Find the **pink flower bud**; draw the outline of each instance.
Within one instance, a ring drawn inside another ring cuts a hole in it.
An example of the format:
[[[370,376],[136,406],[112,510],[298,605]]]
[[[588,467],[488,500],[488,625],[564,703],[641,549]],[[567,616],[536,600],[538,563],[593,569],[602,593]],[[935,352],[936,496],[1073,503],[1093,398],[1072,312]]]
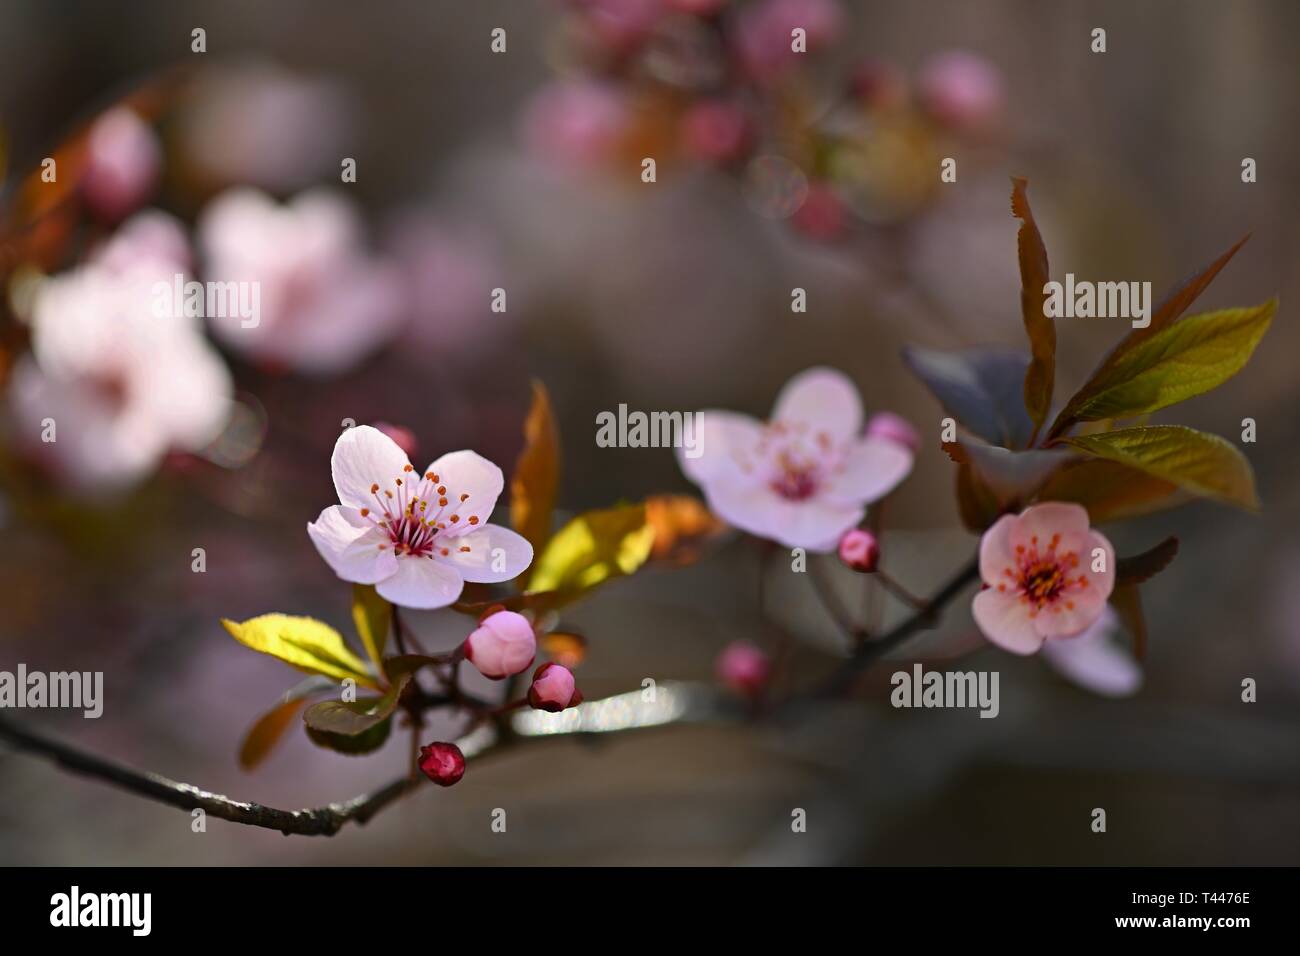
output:
[[[974,131],[991,125],[1001,113],[1004,97],[1002,78],[996,68],[979,56],[964,51],[952,51],[935,56],[923,66],[918,82],[921,101],[929,113],[942,123],[966,131]]]
[[[463,777],[465,769],[465,758],[459,747],[449,742],[436,742],[420,748],[419,768],[435,783],[445,787],[454,785]]]
[[[844,202],[831,186],[821,183],[811,183],[804,203],[792,216],[793,225],[806,235],[816,240],[829,241],[838,239],[846,232],[848,225],[848,212]]]
[[[716,659],[715,670],[718,678],[723,684],[740,693],[747,695],[753,695],[760,691],[768,681],[770,670],[768,655],[755,645],[746,641],[734,641],[725,647]]]
[[[880,549],[876,536],[867,530],[855,528],[846,532],[841,538],[838,549],[839,558],[847,567],[858,572],[869,573],[875,570],[879,561]]]
[[[919,450],[921,442],[920,436],[913,426],[905,419],[894,413],[885,411],[876,414],[867,422],[866,434],[870,437],[876,437],[893,441],[907,448],[914,453]]]
[[[487,616],[465,641],[464,649],[465,657],[486,677],[497,680],[522,672],[530,666],[536,655],[536,639],[531,623],[521,614],[506,610],[501,610]]]
[[[405,427],[384,422],[376,422],[374,427],[394,441],[408,456],[414,455],[417,447],[417,442],[411,430]]]
[[[82,184],[85,200],[97,214],[111,221],[120,220],[143,204],[156,183],[161,163],[161,149],[154,131],[132,110],[123,107],[111,110],[95,121],[90,130],[87,142],[87,164]]]
[[[551,712],[558,712],[582,702],[582,696],[576,685],[574,675],[566,667],[553,663],[542,664],[535,672],[528,694],[529,705],[534,708]]]
[[[744,154],[750,142],[751,132],[749,120],[743,111],[735,105],[721,100],[710,100],[694,105],[683,117],[681,131],[684,146],[693,155],[704,161],[723,164],[736,160]]]

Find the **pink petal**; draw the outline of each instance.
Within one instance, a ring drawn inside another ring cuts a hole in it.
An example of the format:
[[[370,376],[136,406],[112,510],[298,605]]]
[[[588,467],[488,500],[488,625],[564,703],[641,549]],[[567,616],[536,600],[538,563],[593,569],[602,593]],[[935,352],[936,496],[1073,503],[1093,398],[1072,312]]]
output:
[[[451,554],[441,560],[451,563],[465,581],[480,583],[498,583],[514,579],[531,564],[533,553],[532,545],[520,535],[504,527],[488,524],[473,532],[456,537],[448,547]],[[458,550],[465,547],[471,548],[468,552]],[[500,551],[500,561],[495,554]]]
[[[1057,552],[1080,551],[1084,544],[1089,530],[1089,520],[1087,510],[1080,505],[1060,502],[1048,502],[1030,506],[1021,513],[1012,529],[1011,542],[1012,547],[1022,545],[1027,548],[1031,546],[1033,537],[1037,537],[1040,552],[1046,549],[1055,533],[1061,536]],[[1081,563],[1084,556],[1080,554]]]
[[[425,473],[437,474],[439,486],[447,487],[446,498],[455,503],[464,495],[469,495],[458,508],[463,522],[458,529],[449,527],[447,533],[452,536],[469,532],[473,527],[467,523],[468,517],[475,516],[483,523],[489,518],[504,487],[503,473],[498,466],[473,451],[463,450],[445,454],[429,465]]]
[[[865,513],[864,506],[840,504],[815,498],[795,502],[783,498],[764,485],[749,485],[734,481],[718,481],[705,486],[706,497],[711,508],[728,523],[757,536],[775,541],[787,547],[799,547],[818,552],[828,552],[835,549],[843,533],[860,522]]]
[[[763,426],[753,418],[742,414],[719,410],[706,410],[697,413],[696,456],[691,458],[684,447],[677,447],[676,453],[681,470],[690,480],[701,485],[722,475],[741,475],[742,462],[753,459],[755,450],[762,438]]]
[[[1094,623],[1106,608],[1106,596],[1100,588],[1091,583],[1084,590],[1071,589],[1068,596],[1062,596],[1042,608],[1034,620],[1038,633],[1045,638],[1069,639],[1078,635]]]
[[[1118,615],[1108,605],[1090,628],[1078,637],[1048,641],[1043,648],[1043,654],[1048,663],[1063,676],[1080,687],[1108,697],[1125,697],[1133,695],[1141,688],[1143,677],[1141,667],[1125,649],[1110,640],[1118,629]]]
[[[380,596],[394,604],[415,609],[434,609],[448,606],[457,600],[463,588],[463,579],[448,562],[424,557],[405,556],[397,560],[397,572],[377,584],[376,589]]]
[[[395,491],[395,479],[406,476],[409,459],[397,444],[377,429],[367,425],[360,425],[344,431],[337,440],[331,461],[331,468],[336,491],[342,504],[352,508],[374,508],[377,504],[371,489],[374,484],[380,485],[379,495],[383,495],[384,490]]]
[[[1115,582],[1116,560],[1114,549],[1108,539],[1099,532],[1091,531],[1086,538],[1083,553],[1080,554],[1080,571],[1089,578],[1089,591],[1095,591],[1102,601],[1107,600],[1113,591]],[[1093,551],[1099,548],[1105,552],[1104,571],[1093,571]]]
[[[1011,542],[1011,533],[1018,520],[1015,515],[1004,515],[985,531],[980,543],[979,559],[981,577],[985,583],[995,586],[1010,580],[1002,573],[1009,568],[1014,572],[1017,565],[1016,557]]]
[[[843,463],[843,470],[834,478],[824,494],[826,499],[846,503],[870,503],[883,497],[895,488],[910,472],[914,456],[908,448],[888,439],[870,437],[853,443]]]
[[[785,385],[778,396],[772,415],[773,422],[805,423],[816,431],[825,431],[832,439],[843,440],[858,436],[862,429],[863,413],[860,397],[856,388],[848,377],[837,370],[825,367],[814,367],[798,374]]]
[[[357,583],[373,584],[390,576],[397,570],[397,560],[390,548],[380,549],[388,540],[388,536],[356,510],[339,506],[332,506],[323,510],[316,521],[307,525],[308,534],[321,556],[341,579]]]
[[[1029,606],[1014,596],[987,588],[976,595],[972,604],[972,612],[975,622],[988,640],[1006,650],[1023,655],[1033,654],[1041,648],[1043,641],[1029,615]]]

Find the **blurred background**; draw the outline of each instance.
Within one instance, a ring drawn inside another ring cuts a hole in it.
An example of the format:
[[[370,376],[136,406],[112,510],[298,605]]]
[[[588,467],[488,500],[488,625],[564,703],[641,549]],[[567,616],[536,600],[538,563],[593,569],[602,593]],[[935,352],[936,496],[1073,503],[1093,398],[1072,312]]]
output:
[[[942,413],[898,359],[902,345],[1022,344],[1009,175],[1025,175],[1055,276],[1152,281],[1156,295],[1252,233],[1196,309],[1282,301],[1278,319],[1246,371],[1216,393],[1179,408],[1176,420],[1235,440],[1247,415],[1259,423],[1251,457],[1265,510],[1255,517],[1203,502],[1106,529],[1123,555],[1178,533],[1181,555],[1143,594],[1152,634],[1139,692],[1120,699],[1094,694],[1046,665],[981,646],[961,666],[1001,672],[1001,715],[890,709],[885,664],[857,699],[762,725],[710,723],[527,746],[474,765],[455,789],[429,788],[332,839],[293,838],[213,820],[195,835],[188,816],[0,748],[0,864],[1294,864],[1300,861],[1300,495],[1296,489],[1295,262],[1300,251],[1300,135],[1293,3],[748,0],[221,3],[7,3],[0,7],[0,125],[7,153],[4,334],[0,341],[0,669],[105,671],[103,718],[52,712],[18,715],[91,750],[233,797],[290,809],[350,798],[404,771],[405,739],[361,759],[315,749],[297,728],[256,772],[237,766],[241,735],[300,675],[231,641],[217,621],[275,611],[311,614],[347,630],[349,593],[312,549],[303,526],[333,501],[328,455],[346,419],[406,428],[417,465],[468,446],[511,470],[534,377],[549,386],[563,442],[562,513],[691,489],[667,450],[597,448],[594,421],[600,410],[729,408],[764,417],[782,383],[807,366],[830,363],[855,378],[868,409],[897,411],[928,436]],[[592,645],[578,675],[587,698],[638,688],[643,679],[711,681],[718,650],[737,638],[769,645],[775,627],[756,608],[759,567],[752,543],[730,538],[689,568],[651,568],[607,587],[567,616]],[[927,440],[911,477],[889,500],[884,563],[916,592],[930,592],[977,544],[956,517],[952,464]],[[174,274],[260,281],[262,324],[113,322],[138,284]],[[777,571],[768,581],[770,615],[798,636],[790,684],[824,673],[844,648],[805,580]],[[1079,384],[1121,331],[1113,321],[1061,320],[1057,396]],[[453,647],[466,620],[446,612],[411,616],[430,645]],[[972,630],[965,599],[926,641],[938,648]],[[844,600],[858,603],[863,580],[831,567]],[[790,24],[806,24],[808,55],[789,56]],[[59,186],[38,181],[44,158],[57,160]],[[494,807],[509,809],[508,833],[490,832]],[[1108,833],[1090,832],[1092,808],[1107,809]],[[1241,703],[1243,678],[1258,681],[1258,703]],[[956,158],[956,182],[939,182],[942,158]],[[58,442],[39,441],[45,417],[58,421]],[[807,810],[807,833],[791,833],[792,809]],[[794,287],[807,290],[807,313],[790,311]],[[1245,157],[1257,161],[1258,182],[1241,182]],[[656,182],[641,181],[645,156],[656,157]],[[876,595],[867,611],[898,615]]]

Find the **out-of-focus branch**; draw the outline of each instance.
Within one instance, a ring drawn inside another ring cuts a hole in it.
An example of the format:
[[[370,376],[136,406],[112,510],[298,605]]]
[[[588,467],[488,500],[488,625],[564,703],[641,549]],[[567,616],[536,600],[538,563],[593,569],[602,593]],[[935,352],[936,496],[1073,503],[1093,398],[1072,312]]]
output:
[[[321,807],[288,811],[234,799],[103,758],[39,732],[0,714],[0,738],[20,750],[43,757],[65,770],[105,782],[142,797],[185,810],[202,809],[206,814],[236,823],[280,831],[286,835],[332,836],[350,821],[361,825],[420,785],[420,778],[402,777],[373,792]],[[556,715],[529,711],[513,716],[508,734],[487,725],[457,741],[468,760],[551,737],[580,734],[602,734],[707,719],[718,712],[713,690],[685,684],[663,684],[650,695],[637,691],[585,703]]]

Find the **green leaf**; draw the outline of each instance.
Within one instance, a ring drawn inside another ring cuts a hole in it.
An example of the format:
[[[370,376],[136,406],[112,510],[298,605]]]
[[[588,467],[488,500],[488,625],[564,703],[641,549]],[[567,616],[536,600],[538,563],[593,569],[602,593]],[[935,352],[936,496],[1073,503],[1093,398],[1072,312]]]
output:
[[[238,759],[241,769],[251,770],[262,763],[278,743],[300,709],[307,705],[308,699],[311,695],[335,686],[334,682],[322,676],[317,675],[308,678],[285,693],[278,704],[260,718],[247,733],[241,745]]]
[[[402,693],[412,679],[409,673],[400,676],[383,696],[358,699],[354,701],[331,700],[321,701],[310,706],[303,715],[303,719],[308,728],[327,734],[355,737],[369,730],[389,718],[397,707]]]
[[[591,588],[610,578],[633,573],[649,556],[654,540],[654,528],[647,523],[644,503],[586,512],[573,519],[554,535],[536,562],[527,588],[529,592],[557,591],[580,592]]]
[[[380,596],[372,585],[353,584],[352,615],[355,628],[371,660],[379,671],[383,671],[383,656],[392,619],[392,605]]]
[[[319,730],[310,726],[305,727],[308,737],[319,746],[350,756],[356,756],[370,753],[382,747],[390,735],[392,723],[391,717],[378,723],[361,733],[353,736],[332,733]]]
[[[540,381],[534,381],[532,403],[524,425],[525,446],[517,459],[511,483],[511,521],[517,531],[533,545],[534,553],[541,552],[550,536],[553,509],[558,490],[560,466],[560,452],[558,432],[547,390]]]
[[[1023,385],[1030,359],[1020,351],[997,348],[976,348],[953,352],[913,347],[903,349],[903,360],[939,401],[944,411],[970,432],[992,444],[1007,448],[1024,448],[1028,443],[1035,427],[1024,406]]]
[[[1052,426],[1051,434],[1061,434],[1072,422],[1126,417],[1149,413],[1214,389],[1237,373],[1245,365],[1273,319],[1277,306],[1276,298],[1256,307],[1231,309],[1185,317],[1137,344],[1102,366],[1069,401]]]
[[[1045,303],[1047,295],[1044,288],[1049,281],[1049,263],[1044,243],[1032,215],[1026,191],[1028,180],[1013,177],[1011,207],[1013,216],[1022,220],[1017,239],[1018,257],[1021,279],[1022,320],[1030,343],[1032,358],[1024,378],[1023,392],[1025,407],[1033,423],[1035,436],[1045,420],[1052,401],[1055,371],[1056,331],[1053,319],[1046,314]]]
[[[273,613],[260,616],[241,623],[223,619],[221,623],[235,639],[255,650],[277,658],[304,672],[322,675],[340,680],[351,678],[364,685],[376,687],[375,679],[367,672],[365,664],[353,654],[337,631],[320,621],[310,618]]]
[[[1251,510],[1258,510],[1259,504],[1250,463],[1238,449],[1222,438],[1182,426],[1159,425],[1124,429],[1095,435],[1079,436],[1063,440],[1067,444],[1097,457],[1127,465],[1198,495],[1210,497]]]
[[[1138,555],[1118,559],[1116,570],[1115,585],[1119,587],[1143,583],[1164,569],[1172,562],[1178,551],[1179,543],[1177,537],[1171,536],[1149,550]]]
[[[1049,478],[1039,491],[1038,500],[1076,503],[1085,507],[1093,524],[1133,517],[1176,506],[1185,502],[1187,497],[1174,482],[1155,477],[1130,466],[1099,458],[1083,458],[1068,463]]]

